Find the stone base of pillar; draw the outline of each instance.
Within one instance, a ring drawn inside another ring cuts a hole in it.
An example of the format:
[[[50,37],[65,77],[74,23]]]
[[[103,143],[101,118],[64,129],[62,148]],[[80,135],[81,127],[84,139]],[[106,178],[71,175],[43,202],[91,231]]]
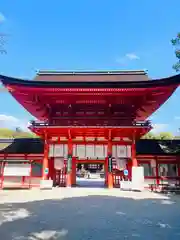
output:
[[[108,173],[107,176],[107,182],[108,184],[107,185],[109,189],[112,189],[113,187],[113,174],[112,173]]]
[[[66,187],[70,188],[71,186],[72,188],[72,175],[73,174],[69,173],[67,175]]]
[[[52,189],[53,185],[53,181],[49,179],[50,180],[41,180],[40,183],[40,189]]]

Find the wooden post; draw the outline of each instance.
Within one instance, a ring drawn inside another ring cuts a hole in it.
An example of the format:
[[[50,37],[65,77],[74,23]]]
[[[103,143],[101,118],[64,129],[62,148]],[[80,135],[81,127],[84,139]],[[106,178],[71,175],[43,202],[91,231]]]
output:
[[[135,136],[133,136],[132,144],[131,149],[132,164],[132,167],[137,167],[138,165],[137,159],[136,156],[136,145]]]
[[[75,186],[76,184],[76,157],[72,157],[72,185]]]
[[[156,169],[155,167],[156,177],[155,175],[156,179],[156,183],[158,187],[160,183],[159,176],[158,165],[158,161],[157,157],[155,158],[156,164]]]
[[[43,160],[42,173],[42,180],[48,180],[49,174],[49,164],[48,160],[49,154],[49,145],[47,139],[47,134],[45,134],[44,145],[44,156]]]
[[[68,150],[67,165],[67,180],[66,185],[67,187],[71,187],[72,185],[72,162],[73,146],[72,141],[70,138],[68,141]]]
[[[108,175],[107,173],[108,177],[107,175],[108,188],[113,188],[113,180],[112,165],[112,143],[109,139],[108,144],[108,150],[107,148],[108,152],[108,160],[107,158],[108,164]]]
[[[108,186],[108,157],[106,157],[105,160],[104,167],[105,181],[105,186]]]

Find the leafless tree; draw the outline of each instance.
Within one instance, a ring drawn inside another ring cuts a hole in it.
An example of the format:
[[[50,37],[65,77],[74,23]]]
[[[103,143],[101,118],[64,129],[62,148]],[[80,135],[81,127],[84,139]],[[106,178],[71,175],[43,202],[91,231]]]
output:
[[[6,39],[6,35],[2,33],[0,33],[0,54],[6,54],[7,52],[5,48]]]

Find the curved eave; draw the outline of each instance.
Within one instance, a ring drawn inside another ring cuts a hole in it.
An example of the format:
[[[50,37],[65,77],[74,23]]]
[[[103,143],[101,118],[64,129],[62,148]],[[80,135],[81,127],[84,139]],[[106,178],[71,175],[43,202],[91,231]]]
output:
[[[40,81],[36,81],[24,80],[10,77],[6,76],[0,75],[0,80],[5,86],[9,85],[13,85],[32,88],[30,87],[37,88],[150,88],[168,86],[176,85],[180,85],[180,75],[177,75],[166,78],[152,80],[146,81],[120,81],[112,82],[108,81],[102,82],[74,82],[70,82]]]

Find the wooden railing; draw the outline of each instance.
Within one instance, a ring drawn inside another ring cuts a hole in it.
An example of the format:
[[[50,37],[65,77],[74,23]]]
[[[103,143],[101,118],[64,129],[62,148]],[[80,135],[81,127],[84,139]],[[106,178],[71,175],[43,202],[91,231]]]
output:
[[[132,124],[125,124],[120,122],[120,125],[119,123],[118,127],[128,127],[126,126],[131,127],[131,126],[134,127],[151,127],[151,121],[147,120],[145,121],[134,121],[130,123]],[[36,121],[32,120],[31,122],[30,120],[30,126],[35,127],[53,126],[61,126],[60,122],[58,125],[57,123],[53,124],[48,121]],[[104,128],[117,128],[117,126],[92,126],[94,127],[101,128],[101,127]],[[89,126],[80,126],[83,127],[91,127]],[[75,127],[77,126],[72,126]],[[79,127],[78,125],[77,127]]]

